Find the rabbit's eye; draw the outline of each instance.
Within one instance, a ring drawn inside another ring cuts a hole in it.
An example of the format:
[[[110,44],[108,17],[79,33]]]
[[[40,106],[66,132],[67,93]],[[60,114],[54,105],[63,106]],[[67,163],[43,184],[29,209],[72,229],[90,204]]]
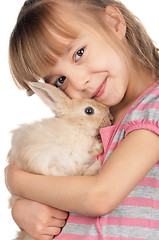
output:
[[[92,107],[88,107],[85,109],[85,113],[88,115],[90,115],[94,114],[94,109]]]

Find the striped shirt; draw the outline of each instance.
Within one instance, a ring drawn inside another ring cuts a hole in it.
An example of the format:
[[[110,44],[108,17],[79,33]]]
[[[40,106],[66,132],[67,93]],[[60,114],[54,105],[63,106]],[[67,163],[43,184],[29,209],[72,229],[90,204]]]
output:
[[[134,240],[159,240],[159,163],[157,163],[138,185],[134,189],[120,205],[112,212],[102,217],[91,217],[83,216],[71,213],[69,216],[67,223],[60,234],[54,239],[61,240]],[[101,135],[104,146],[104,153],[102,157],[105,163],[111,154],[122,140],[131,132],[138,129],[146,129],[154,132],[159,135],[159,81],[157,81],[142,94],[126,112],[118,124],[105,128],[101,129]]]

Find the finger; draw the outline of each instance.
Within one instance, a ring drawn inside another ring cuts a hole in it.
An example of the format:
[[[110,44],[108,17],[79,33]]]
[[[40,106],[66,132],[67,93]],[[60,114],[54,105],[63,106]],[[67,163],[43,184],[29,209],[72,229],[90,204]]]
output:
[[[66,221],[64,220],[53,218],[48,227],[58,227],[62,228],[66,223]]]
[[[59,227],[51,227],[47,228],[44,234],[46,237],[46,235],[51,236],[57,235],[61,232],[61,228]]]
[[[64,211],[54,208],[52,208],[52,212],[54,217],[58,219],[63,219],[63,220],[68,218],[68,212]]]
[[[39,237],[35,239],[37,240],[53,240],[54,236],[46,235],[42,235]]]

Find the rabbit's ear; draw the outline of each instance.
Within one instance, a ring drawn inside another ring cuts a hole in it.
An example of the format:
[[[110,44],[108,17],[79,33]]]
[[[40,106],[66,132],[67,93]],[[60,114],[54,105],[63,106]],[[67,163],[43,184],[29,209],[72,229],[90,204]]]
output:
[[[31,89],[37,94],[48,107],[55,112],[56,116],[57,115],[65,113],[66,108],[68,108],[71,103],[71,102],[70,98],[65,95],[61,90],[50,84],[38,82],[29,82],[28,84]]]

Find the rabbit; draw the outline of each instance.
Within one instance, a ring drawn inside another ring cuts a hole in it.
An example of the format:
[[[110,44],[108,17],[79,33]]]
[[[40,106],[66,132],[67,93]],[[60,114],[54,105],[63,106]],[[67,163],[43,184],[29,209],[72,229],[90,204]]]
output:
[[[18,128],[12,131],[12,137],[11,148],[8,157],[8,161],[11,162],[13,158],[17,165],[22,169],[29,172],[38,174],[59,176],[76,175],[96,175],[99,171],[101,167],[101,160],[94,161],[94,157],[103,153],[103,146],[99,136],[99,129],[102,127],[110,126],[112,118],[108,107],[92,99],[71,99],[59,89],[49,84],[40,82],[30,82],[29,86],[56,115],[51,118],[45,119],[29,124],[23,124]],[[21,230],[15,240],[33,240],[28,234]],[[19,197],[11,196],[10,205]]]

